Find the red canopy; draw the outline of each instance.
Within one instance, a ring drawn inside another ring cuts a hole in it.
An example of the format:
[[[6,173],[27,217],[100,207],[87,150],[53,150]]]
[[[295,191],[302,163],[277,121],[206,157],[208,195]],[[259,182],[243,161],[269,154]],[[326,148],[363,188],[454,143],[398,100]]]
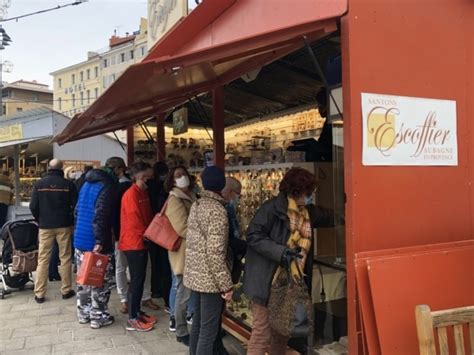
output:
[[[346,12],[347,0],[301,0],[297,2],[258,0],[206,0],[182,20],[162,39],[152,48],[148,56],[140,63],[131,66],[84,113],[76,116],[56,140],[60,144],[111,131],[125,128],[180,104],[194,96],[230,82],[255,69],[263,66],[296,50],[304,45],[304,36],[310,41],[315,40],[337,29],[336,19]]]

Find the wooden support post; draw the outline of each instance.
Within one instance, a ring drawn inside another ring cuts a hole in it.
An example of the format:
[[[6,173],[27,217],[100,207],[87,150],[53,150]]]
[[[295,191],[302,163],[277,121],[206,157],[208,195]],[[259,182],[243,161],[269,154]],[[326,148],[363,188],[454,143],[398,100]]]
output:
[[[135,156],[134,147],[134,126],[129,126],[127,129],[127,164],[130,166],[134,161]]]
[[[165,132],[165,113],[159,113],[156,119],[157,129],[156,147],[157,149],[157,161],[165,161],[166,159],[166,153]]]
[[[214,155],[214,159],[215,165],[223,169],[225,168],[225,150],[224,127],[224,94],[223,87],[219,87],[213,90],[213,114],[212,121],[213,125]]]

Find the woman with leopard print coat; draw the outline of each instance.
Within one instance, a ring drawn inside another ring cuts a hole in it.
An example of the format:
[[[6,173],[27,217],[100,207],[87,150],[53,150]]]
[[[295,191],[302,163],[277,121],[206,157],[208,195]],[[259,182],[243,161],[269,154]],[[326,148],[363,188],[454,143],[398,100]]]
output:
[[[207,355],[213,353],[213,346],[220,327],[222,309],[224,300],[230,300],[232,296],[232,284],[230,268],[227,263],[228,233],[228,218],[221,192],[225,185],[225,175],[223,170],[217,167],[208,167],[203,172],[201,176],[202,183],[205,190],[198,201],[194,202],[191,208],[188,220],[186,252],[184,275],[184,285],[192,290],[196,301],[190,338],[190,355]]]

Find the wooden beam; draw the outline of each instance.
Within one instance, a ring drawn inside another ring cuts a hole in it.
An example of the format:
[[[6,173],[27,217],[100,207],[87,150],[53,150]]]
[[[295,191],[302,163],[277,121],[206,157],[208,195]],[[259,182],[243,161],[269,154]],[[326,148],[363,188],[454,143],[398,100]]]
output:
[[[134,145],[134,125],[127,127],[127,164],[130,166],[134,161],[135,156]]]
[[[212,119],[213,123],[214,153],[214,159],[215,165],[223,169],[225,168],[225,150],[224,127],[224,96],[223,87],[221,86],[213,89],[213,115]]]
[[[156,118],[157,130],[156,146],[157,150],[157,161],[165,161],[166,159],[166,152],[165,131],[165,120],[166,114],[164,113],[159,113]]]

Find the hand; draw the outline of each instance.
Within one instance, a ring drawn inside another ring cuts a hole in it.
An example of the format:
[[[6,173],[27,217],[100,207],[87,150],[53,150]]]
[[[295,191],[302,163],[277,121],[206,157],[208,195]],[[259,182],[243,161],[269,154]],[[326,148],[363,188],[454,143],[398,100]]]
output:
[[[233,294],[233,289],[230,290],[226,292],[221,294],[221,297],[226,301],[231,301]]]
[[[299,246],[298,248],[294,248],[290,249],[290,248],[285,249],[285,250],[281,258],[281,262],[282,266],[286,268],[288,270],[290,267],[291,262],[297,259],[301,259],[303,256],[299,253],[301,253],[301,249]]]
[[[97,243],[94,247],[93,252],[96,253],[101,253],[103,248],[102,245],[98,244]]]

